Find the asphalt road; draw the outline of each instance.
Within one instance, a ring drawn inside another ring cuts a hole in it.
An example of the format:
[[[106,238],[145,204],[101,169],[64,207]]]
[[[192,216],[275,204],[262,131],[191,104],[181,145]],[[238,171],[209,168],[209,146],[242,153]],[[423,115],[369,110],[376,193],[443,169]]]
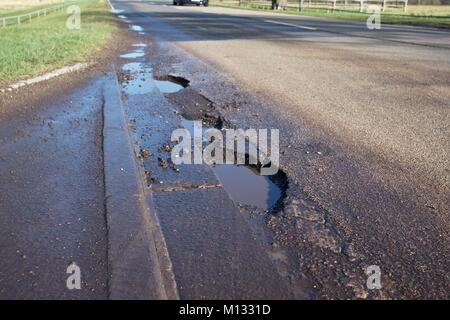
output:
[[[285,246],[291,272],[305,274],[311,279],[317,297],[441,298],[449,296],[448,259],[449,168],[450,34],[447,30],[385,25],[378,31],[367,30],[365,23],[210,7],[206,8],[193,6],[175,7],[167,2],[141,1],[112,1],[133,24],[139,25],[154,41],[155,69],[179,74],[190,80],[192,86],[213,101],[229,122],[241,127],[277,128],[281,130],[282,168],[291,178],[286,207],[297,203],[306,220],[295,220],[286,209],[269,221],[277,245]],[[384,276],[384,289],[376,292],[365,289],[363,268],[373,264],[380,265]],[[311,218],[310,210],[324,218]]]
[[[175,28],[175,33],[169,28],[159,27],[150,20],[137,20],[149,30],[149,34],[177,44],[218,67],[255,92],[260,92],[284,106],[283,112],[305,116],[330,130],[348,143],[381,155],[395,163],[418,171],[424,176],[431,176],[441,185],[449,187],[449,110],[449,65],[450,35],[449,31],[403,26],[383,26],[380,31],[369,31],[363,23],[306,17],[294,17],[285,15],[219,8],[207,8],[191,6],[152,5],[147,1],[131,1],[136,11],[127,15],[132,18],[148,14]]]
[[[10,109],[10,115],[1,114],[0,123],[0,255],[0,299],[104,299],[108,297],[107,286],[108,280],[106,222],[104,203],[102,137],[102,78],[88,80],[86,84],[76,90],[65,90],[63,95],[49,101]],[[74,263],[81,269],[81,290],[71,290],[66,286],[68,266]]]
[[[368,31],[363,23],[209,7],[172,7],[168,1],[111,1],[131,23],[143,29],[131,42],[144,53],[115,61],[121,86],[124,114],[139,162],[148,208],[155,216],[151,229],[162,231],[162,238],[155,238],[155,251],[169,261],[163,270],[173,276],[179,298],[257,298],[266,299],[307,298],[449,298],[449,167],[450,36],[448,31],[400,26],[384,26],[378,31]],[[58,97],[45,96],[38,102],[26,99],[21,107],[0,117],[0,297],[9,299],[26,298],[111,298],[109,261],[115,256],[108,251],[114,238],[108,235],[105,183],[103,150],[104,94],[102,88],[108,78],[100,73],[73,89],[62,86]],[[241,128],[276,128],[280,130],[281,169],[289,183],[282,206],[272,213],[235,202],[208,166],[178,166],[179,171],[161,165],[168,156],[165,147],[173,129],[180,126],[180,113],[177,109],[209,116],[220,115],[225,125]],[[189,87],[174,94],[164,94],[152,78],[174,73],[191,81]],[[82,270],[82,290],[68,290],[66,267],[74,261]],[[140,249],[129,245],[136,260],[125,261],[129,267],[118,271],[141,270],[122,278],[139,281],[142,275]],[[366,266],[377,265],[381,271],[381,289],[372,290],[366,286]],[[116,219],[120,238],[133,238],[137,229],[122,229]],[[127,151],[119,150],[112,162],[119,166]],[[122,243],[113,243],[122,254]],[[129,78],[126,74],[130,69],[136,73]],[[1,109],[12,107],[1,101]],[[126,288],[127,292],[136,293],[136,288]]]

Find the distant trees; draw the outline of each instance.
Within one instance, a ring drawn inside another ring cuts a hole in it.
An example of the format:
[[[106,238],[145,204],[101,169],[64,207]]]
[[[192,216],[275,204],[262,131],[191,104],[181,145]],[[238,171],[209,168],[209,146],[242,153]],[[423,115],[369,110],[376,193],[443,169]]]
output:
[[[450,5],[450,0],[408,0],[408,4],[415,5]],[[288,0],[271,0],[271,9],[274,10],[282,9],[282,8],[287,6],[287,4]]]
[[[408,4],[417,5],[415,4],[426,5],[450,5],[450,0],[409,0],[408,3]]]
[[[407,4],[417,5],[415,4],[426,5],[450,5],[450,0],[409,0]],[[273,10],[281,9],[287,5],[287,0],[271,0],[272,5],[271,6]]]
[[[415,4],[426,5],[450,5],[450,0],[409,0],[407,4],[417,5]],[[287,0],[271,0],[272,5],[271,6],[273,10],[279,9],[287,5]]]

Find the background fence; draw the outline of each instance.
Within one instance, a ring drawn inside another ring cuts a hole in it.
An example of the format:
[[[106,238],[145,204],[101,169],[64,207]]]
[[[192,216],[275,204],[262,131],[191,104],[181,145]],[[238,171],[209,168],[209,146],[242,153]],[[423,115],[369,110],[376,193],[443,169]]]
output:
[[[31,23],[33,19],[45,16],[54,12],[63,11],[69,6],[77,3],[77,0],[72,2],[66,2],[56,5],[51,6],[37,10],[22,14],[13,16],[8,16],[0,17],[0,28],[5,27],[12,25],[19,25],[23,23]]]
[[[413,4],[421,4],[420,8],[416,6],[410,8],[415,16],[443,15],[448,16],[449,7],[440,5],[450,3],[450,0],[279,0],[277,1],[281,8],[293,10],[307,9],[328,10],[339,10],[357,12],[366,11],[368,5],[376,4],[384,11],[397,14],[409,12],[408,5]],[[273,5],[271,0],[209,0],[214,4],[232,6],[237,6],[264,9],[270,9]],[[442,14],[439,14],[439,8],[443,8]],[[435,4],[431,6],[426,6],[429,4]]]

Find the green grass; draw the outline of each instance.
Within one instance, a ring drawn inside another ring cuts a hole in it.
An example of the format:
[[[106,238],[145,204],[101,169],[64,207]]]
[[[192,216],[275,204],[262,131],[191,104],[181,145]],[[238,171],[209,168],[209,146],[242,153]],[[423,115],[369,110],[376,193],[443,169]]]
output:
[[[408,7],[407,14],[415,16],[443,16],[449,18],[450,16],[450,5],[409,5]],[[387,8],[387,12],[391,12],[402,13],[402,10],[393,8]]]
[[[387,8],[385,12],[381,14],[381,23],[400,24],[415,25],[432,26],[450,28],[450,6],[427,6],[409,5],[407,14],[400,8]],[[303,11],[299,13],[298,8],[291,8],[281,11],[272,11],[274,12],[300,15],[324,17],[339,19],[362,21],[366,21],[369,16],[369,13],[360,13],[358,9],[349,10],[337,9],[332,11],[330,7],[312,8],[305,7]],[[270,2],[252,3],[244,3],[239,7],[236,2],[230,3],[224,2],[212,1],[211,5],[227,7],[237,7],[250,10],[270,10]],[[295,6],[295,3],[289,3],[290,6]]]
[[[37,75],[71,63],[86,61],[89,56],[102,49],[117,28],[117,24],[106,3],[100,0],[85,0],[79,3],[81,10],[81,30],[70,30],[66,28],[67,13],[63,12],[56,12],[28,23],[0,28],[0,82],[5,82]]]

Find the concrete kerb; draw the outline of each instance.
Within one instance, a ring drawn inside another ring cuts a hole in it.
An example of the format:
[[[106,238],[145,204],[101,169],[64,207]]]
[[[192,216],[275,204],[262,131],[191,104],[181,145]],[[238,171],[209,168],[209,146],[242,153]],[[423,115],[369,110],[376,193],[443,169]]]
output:
[[[110,299],[178,299],[178,294],[170,261],[162,232],[156,222],[157,218],[147,205],[144,184],[140,176],[139,168],[128,131],[126,116],[122,105],[120,91],[114,70],[110,80],[106,81],[103,91],[104,100],[103,113],[104,117],[103,142],[106,199],[105,203],[108,229],[108,267],[109,277],[108,286]]]

